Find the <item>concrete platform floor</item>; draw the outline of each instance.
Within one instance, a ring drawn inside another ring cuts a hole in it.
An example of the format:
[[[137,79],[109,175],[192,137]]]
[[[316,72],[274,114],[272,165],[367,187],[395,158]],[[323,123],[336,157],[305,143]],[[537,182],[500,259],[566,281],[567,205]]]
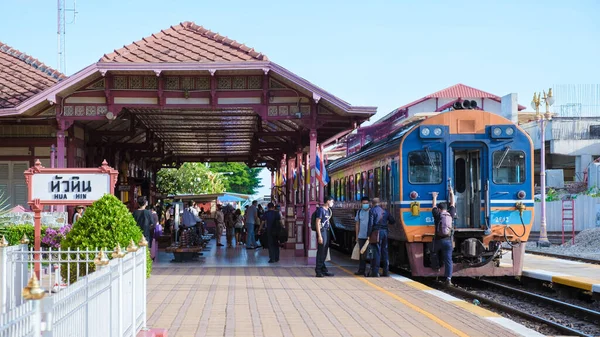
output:
[[[167,328],[170,337],[175,336],[302,336],[485,336],[540,336],[535,332],[486,310],[462,301],[403,277],[369,279],[352,275],[355,262],[333,254],[334,260],[329,269],[336,277],[314,278],[314,266],[306,266],[303,258],[294,258],[292,250],[283,250],[278,264],[268,264],[267,250],[247,250],[241,246],[234,248],[216,247],[213,240],[200,261],[183,263],[169,263],[172,254],[161,253],[149,280],[147,302],[149,327]]]

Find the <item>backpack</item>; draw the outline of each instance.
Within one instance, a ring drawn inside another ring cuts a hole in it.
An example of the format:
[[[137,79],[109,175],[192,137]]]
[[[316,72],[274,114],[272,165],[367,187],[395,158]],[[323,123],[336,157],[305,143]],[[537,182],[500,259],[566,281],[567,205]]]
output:
[[[316,226],[317,212],[321,207],[320,207],[312,213],[311,220],[311,229],[312,231],[316,231]],[[328,218],[327,216],[325,222],[327,222],[330,220],[331,216],[331,214]]]
[[[435,235],[440,238],[445,238],[451,236],[453,225],[453,219],[449,212],[448,212],[444,210],[440,214],[440,221],[437,225],[436,227],[436,231]]]

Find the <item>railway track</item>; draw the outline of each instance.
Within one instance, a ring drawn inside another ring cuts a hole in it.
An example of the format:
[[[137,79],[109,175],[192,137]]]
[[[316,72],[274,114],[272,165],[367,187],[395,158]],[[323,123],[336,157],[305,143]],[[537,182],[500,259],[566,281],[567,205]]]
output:
[[[536,294],[487,280],[475,279],[467,279],[460,283],[460,287],[439,288],[444,291],[453,293],[461,297],[477,300],[481,302],[508,314],[517,315],[527,320],[544,324],[562,334],[573,336],[600,336],[600,312],[574,305]]]
[[[600,264],[600,260],[584,258],[565,255],[552,253],[543,252],[526,250],[526,254],[530,254],[544,256],[556,258],[561,259],[574,261],[592,264]]]

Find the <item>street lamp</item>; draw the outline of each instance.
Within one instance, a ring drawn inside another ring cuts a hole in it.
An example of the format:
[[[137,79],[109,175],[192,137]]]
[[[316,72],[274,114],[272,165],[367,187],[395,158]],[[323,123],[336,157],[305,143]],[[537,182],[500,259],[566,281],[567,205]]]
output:
[[[550,107],[554,102],[555,100],[552,94],[552,89],[550,88],[547,93],[543,90],[543,97],[541,93],[535,93],[532,102],[532,107],[536,112],[536,119],[540,124],[540,136],[541,140],[540,153],[540,176],[541,198],[541,210],[540,233],[539,239],[536,246],[545,247],[549,247],[551,244],[548,239],[546,221],[546,178],[545,169],[546,171],[545,162],[545,133],[546,121],[552,121],[552,115],[550,112]],[[541,100],[544,100],[546,108],[546,112],[543,114],[540,113],[540,106]]]

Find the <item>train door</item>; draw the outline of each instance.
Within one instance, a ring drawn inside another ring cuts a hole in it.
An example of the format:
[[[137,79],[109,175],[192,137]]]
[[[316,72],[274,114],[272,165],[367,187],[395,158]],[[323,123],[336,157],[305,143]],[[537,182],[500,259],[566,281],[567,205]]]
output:
[[[453,154],[454,186],[456,202],[456,213],[455,226],[458,228],[480,228],[482,223],[481,215],[482,193],[482,188],[481,163],[482,153],[481,149],[454,149]]]

